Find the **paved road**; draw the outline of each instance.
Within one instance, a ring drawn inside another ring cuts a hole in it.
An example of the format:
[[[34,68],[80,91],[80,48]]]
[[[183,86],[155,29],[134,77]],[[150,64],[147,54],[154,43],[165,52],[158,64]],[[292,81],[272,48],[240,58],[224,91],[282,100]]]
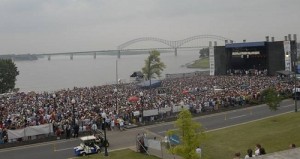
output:
[[[215,114],[194,118],[194,120],[200,122],[207,132],[208,131],[209,131],[227,127],[231,126],[261,119],[288,112],[294,111],[294,101],[290,100],[287,100],[283,101],[278,111],[270,111],[270,110],[266,105],[262,105],[240,109],[234,110],[232,111]],[[157,125],[153,127],[147,128],[151,131],[155,133],[160,135],[164,135],[167,130],[173,129],[174,124],[172,123],[164,123],[166,124]]]
[[[248,122],[262,119],[268,117],[289,112],[294,111],[294,101],[290,100],[283,101],[279,110],[275,112],[274,111],[270,111],[266,105],[262,105],[235,110],[228,112],[221,113],[215,114],[194,118],[195,121],[199,121],[207,131],[210,131],[227,127]],[[63,159],[70,158],[74,157],[73,147],[79,145],[79,140],[75,139],[68,140],[62,140],[38,144],[5,149],[0,149],[0,156],[9,159]],[[131,146],[135,146],[135,138],[138,133],[146,132],[155,135],[160,136],[164,136],[166,131],[170,129],[174,129],[174,122],[168,122],[155,125],[148,126],[131,129],[121,132],[118,131],[108,132],[108,138],[110,142],[110,146],[109,150],[113,150],[125,148]]]

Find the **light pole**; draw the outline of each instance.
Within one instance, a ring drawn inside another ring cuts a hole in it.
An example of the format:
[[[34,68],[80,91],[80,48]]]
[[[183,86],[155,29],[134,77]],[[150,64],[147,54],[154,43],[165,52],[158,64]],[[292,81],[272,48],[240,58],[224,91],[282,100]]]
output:
[[[117,95],[118,91],[116,87],[113,91],[114,91],[116,103],[116,109],[115,107],[117,115],[119,115],[118,101],[118,95],[117,97],[118,93]]]
[[[54,101],[54,107],[56,110],[56,96],[55,92],[52,96]]]
[[[116,60],[116,84],[118,84],[118,60]]]
[[[75,125],[75,111],[74,106],[76,102],[74,98],[71,100],[72,106],[72,126],[74,129]]]
[[[138,93],[140,94],[141,106],[141,118],[142,124],[144,122],[143,117],[144,103],[143,92]]]
[[[102,117],[102,129],[104,132],[104,142],[103,142],[105,150],[104,155],[104,156],[108,156],[107,145],[108,141],[107,143],[106,130],[106,113],[103,112],[101,115]]]
[[[295,52],[294,68],[294,90],[295,104],[294,102],[295,106],[295,112],[299,111],[297,109],[297,95],[296,91],[297,85],[297,76],[296,78],[297,72],[297,60],[298,62],[297,57],[297,48]]]

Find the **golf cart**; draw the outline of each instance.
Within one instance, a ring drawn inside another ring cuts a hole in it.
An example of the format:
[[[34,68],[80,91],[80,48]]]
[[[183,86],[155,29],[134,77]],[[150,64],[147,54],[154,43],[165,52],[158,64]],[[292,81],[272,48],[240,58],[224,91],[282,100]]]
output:
[[[101,150],[99,145],[97,145],[96,138],[96,137],[92,135],[90,136],[85,136],[80,138],[81,142],[79,146],[75,147],[74,146],[75,155],[80,156],[80,155],[84,156],[88,154],[92,154],[100,152]]]
[[[95,138],[96,136],[96,144],[101,148],[107,146],[105,147],[109,147],[109,142],[106,140],[105,142],[104,135],[103,131],[99,130],[95,130],[94,133]]]

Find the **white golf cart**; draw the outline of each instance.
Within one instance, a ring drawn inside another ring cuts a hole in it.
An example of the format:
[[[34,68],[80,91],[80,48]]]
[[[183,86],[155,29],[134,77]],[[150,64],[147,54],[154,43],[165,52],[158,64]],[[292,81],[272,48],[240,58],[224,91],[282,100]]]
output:
[[[80,138],[81,142],[79,146],[75,147],[74,148],[75,155],[80,156],[80,155],[84,156],[90,154],[92,154],[100,152],[100,146],[97,145],[96,141],[96,137],[92,135],[90,136],[85,136]]]

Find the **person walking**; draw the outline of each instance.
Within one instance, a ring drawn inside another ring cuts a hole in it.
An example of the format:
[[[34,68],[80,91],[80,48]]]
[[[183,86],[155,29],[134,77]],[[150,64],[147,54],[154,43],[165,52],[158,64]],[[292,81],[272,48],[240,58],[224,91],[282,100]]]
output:
[[[75,124],[73,130],[74,128],[74,138],[77,138],[79,135],[79,125],[77,124]]]
[[[201,159],[201,153],[202,151],[200,147],[199,146],[196,148],[196,152],[200,157]]]
[[[122,118],[119,123],[120,125],[120,131],[123,131],[124,129],[124,122]]]
[[[66,139],[70,139],[71,134],[70,136],[71,132],[71,127],[69,123],[66,124],[66,130],[65,128],[66,134]]]
[[[115,121],[113,119],[110,124],[112,125],[110,126],[112,131],[114,130],[115,126]]]

